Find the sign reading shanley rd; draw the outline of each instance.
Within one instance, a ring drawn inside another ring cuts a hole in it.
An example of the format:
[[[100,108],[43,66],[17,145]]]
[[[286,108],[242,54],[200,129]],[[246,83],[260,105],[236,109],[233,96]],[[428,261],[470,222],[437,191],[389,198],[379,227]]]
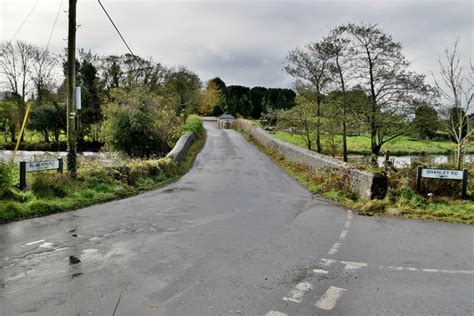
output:
[[[26,161],[25,171],[28,172],[32,172],[48,170],[52,170],[59,169],[60,165],[60,164],[59,160],[50,160],[48,161],[27,162]]]
[[[421,192],[422,184],[421,182],[423,178],[433,179],[454,180],[462,180],[461,195],[462,199],[467,197],[468,172],[466,169],[462,170],[456,170],[436,169],[424,168],[419,165],[417,169],[417,173],[416,186],[417,192]]]
[[[433,169],[422,169],[421,177],[426,178],[443,179],[447,179],[462,180],[464,175],[464,172],[459,170],[453,170]]]

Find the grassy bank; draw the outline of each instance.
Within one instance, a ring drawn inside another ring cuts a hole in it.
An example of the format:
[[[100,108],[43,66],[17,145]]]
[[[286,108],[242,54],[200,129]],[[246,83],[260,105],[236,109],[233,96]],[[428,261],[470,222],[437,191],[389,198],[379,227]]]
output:
[[[411,140],[405,136],[401,136],[383,145],[383,150],[388,150],[392,156],[413,155],[418,155],[422,153],[437,155],[448,155],[455,151],[455,144],[448,141]],[[370,137],[366,136],[350,136],[347,138],[348,150],[349,154],[364,155],[370,155]],[[301,136],[285,132],[276,132],[274,135],[275,137],[293,144],[306,148],[306,144]],[[329,136],[323,134],[321,139],[322,141],[323,148],[328,148],[329,144]],[[342,154],[339,152],[342,145],[342,137],[338,135],[334,140],[338,149],[338,154]],[[468,153],[474,154],[474,143],[466,147]]]
[[[46,215],[84,207],[113,200],[132,196],[147,190],[152,190],[170,183],[174,181],[190,169],[195,158],[205,141],[205,132],[202,126],[202,122],[195,117],[191,117],[183,128],[183,132],[190,131],[196,132],[198,139],[190,148],[185,160],[178,165],[170,159],[166,158],[142,160],[136,159],[127,161],[121,164],[110,166],[90,165],[79,168],[77,179],[72,179],[66,174],[59,174],[55,172],[48,172],[28,174],[28,191],[20,192],[13,188],[18,178],[17,167],[13,166],[0,165],[0,222],[5,222],[32,217]]]
[[[474,180],[471,176],[469,193],[471,200],[463,200],[452,198],[427,198],[415,193],[404,177],[397,178],[388,176],[391,182],[387,196],[384,200],[363,201],[348,191],[348,182],[343,173],[339,174],[333,171],[324,170],[314,171],[304,166],[290,162],[277,152],[262,146],[246,133],[242,131],[240,132],[252,143],[310,191],[349,208],[356,210],[361,214],[370,216],[377,215],[389,215],[417,219],[442,221],[474,225],[474,205],[473,196]],[[470,166],[470,174],[474,174],[474,166]]]

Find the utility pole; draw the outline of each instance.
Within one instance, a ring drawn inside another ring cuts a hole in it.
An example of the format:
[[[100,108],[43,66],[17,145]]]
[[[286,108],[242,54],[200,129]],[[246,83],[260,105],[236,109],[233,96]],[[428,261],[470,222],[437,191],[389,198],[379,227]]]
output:
[[[67,108],[66,112],[67,118],[67,144],[68,142],[67,166],[71,177],[76,178],[77,174],[77,166],[76,121],[76,111],[74,102],[75,82],[76,71],[75,68],[76,33],[76,8],[77,0],[69,0],[68,23],[68,47],[67,51],[68,55],[67,66]]]

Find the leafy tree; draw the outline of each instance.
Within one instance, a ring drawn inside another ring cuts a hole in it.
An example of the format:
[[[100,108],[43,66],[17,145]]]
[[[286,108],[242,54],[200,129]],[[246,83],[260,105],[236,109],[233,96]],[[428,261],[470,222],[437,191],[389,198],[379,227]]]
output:
[[[187,113],[185,114],[195,113],[199,105],[199,101],[201,85],[200,79],[196,74],[185,68],[182,67],[170,72],[164,83],[164,94],[167,99],[174,104],[177,113]]]
[[[278,127],[280,129],[291,129],[291,132],[301,137],[305,142],[307,149],[312,150],[313,148],[312,135],[317,123],[315,113],[316,113],[314,101],[305,98],[300,96],[296,100],[296,105],[290,109],[286,110],[280,110],[277,115]]]
[[[31,112],[29,122],[29,127],[43,134],[45,142],[49,142],[49,132],[53,133],[54,138],[55,142],[59,142],[59,138],[60,134],[66,130],[66,114],[65,105],[55,104],[47,104],[34,108]]]
[[[105,107],[105,113],[104,132],[106,136],[106,144],[115,149],[124,152],[130,156],[135,157],[147,157],[155,155],[162,156],[168,152],[179,135],[179,129],[182,125],[184,116],[176,112],[174,103],[167,103],[167,99],[150,92],[145,88],[140,88],[132,88],[131,90],[115,89],[111,91],[114,102],[108,103]]]
[[[237,85],[227,86],[227,92],[226,113],[235,114],[233,115],[240,114],[246,117],[250,116],[252,109],[252,105],[249,99],[249,95],[250,89],[247,87]]]
[[[90,134],[91,126],[102,121],[102,114],[100,93],[99,80],[96,67],[88,60],[84,60],[81,64],[79,70],[80,74],[81,94],[81,102],[82,108],[79,112],[80,127],[79,132],[79,142],[83,141],[85,136]]]
[[[206,88],[202,104],[201,113],[207,114],[218,115],[224,113],[225,108],[226,88],[225,84],[219,77],[212,79],[207,82]]]
[[[263,87],[254,87],[250,89],[249,95],[249,99],[251,104],[252,110],[250,116],[257,119],[261,117],[265,110],[264,105],[265,98],[268,92],[268,89]]]
[[[418,106],[415,111],[415,116],[411,124],[414,131],[419,138],[424,139],[434,139],[440,126],[440,123],[436,109],[428,104],[425,103]]]

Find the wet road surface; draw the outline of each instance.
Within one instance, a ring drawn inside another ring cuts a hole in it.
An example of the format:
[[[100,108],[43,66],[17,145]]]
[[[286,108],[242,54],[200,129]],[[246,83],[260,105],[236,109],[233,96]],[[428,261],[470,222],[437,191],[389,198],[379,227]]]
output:
[[[134,197],[79,210],[0,226],[0,315],[112,315],[115,309],[117,315],[439,315],[471,315],[474,309],[474,234],[471,226],[380,217],[376,218],[360,216],[324,200],[314,197],[233,130],[218,129],[211,123],[206,123],[208,134],[207,141],[192,170],[173,185]]]

